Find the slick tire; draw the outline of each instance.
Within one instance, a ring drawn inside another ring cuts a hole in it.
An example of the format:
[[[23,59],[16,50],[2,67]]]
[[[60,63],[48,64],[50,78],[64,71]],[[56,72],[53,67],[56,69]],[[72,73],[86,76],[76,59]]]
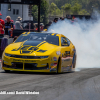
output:
[[[76,66],[76,53],[73,58],[74,62],[73,60],[73,68],[77,67]]]
[[[71,73],[75,72],[76,60],[76,54],[74,54],[72,64],[71,71],[69,72],[73,72]]]

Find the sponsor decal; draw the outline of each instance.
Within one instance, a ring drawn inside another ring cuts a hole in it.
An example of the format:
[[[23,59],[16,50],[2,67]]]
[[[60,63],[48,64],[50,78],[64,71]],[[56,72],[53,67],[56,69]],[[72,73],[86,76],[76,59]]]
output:
[[[62,57],[62,61],[69,61],[74,58],[72,57]]]
[[[62,69],[63,73],[65,71],[70,71],[71,69],[71,67],[70,66],[64,67],[63,65]]]
[[[55,64],[53,63],[52,62],[50,66],[53,66]]]
[[[65,51],[65,54],[70,54],[70,51]]]
[[[42,64],[40,65],[46,66],[48,64]]]
[[[57,61],[57,57],[53,57],[53,61]]]
[[[37,61],[32,60],[21,60],[13,59],[13,62],[32,62],[30,63],[35,62]]]
[[[57,51],[56,54],[59,55],[62,53],[59,51]]]
[[[50,67],[50,71],[56,71],[57,70],[56,66],[57,68],[57,63],[51,63],[53,64],[50,64],[54,66]]]
[[[70,59],[63,59],[63,61],[70,61]]]
[[[51,69],[57,67],[57,63],[53,63],[53,67],[52,65]]]
[[[57,68],[52,68],[54,69],[50,69],[50,72],[55,71],[57,71]]]

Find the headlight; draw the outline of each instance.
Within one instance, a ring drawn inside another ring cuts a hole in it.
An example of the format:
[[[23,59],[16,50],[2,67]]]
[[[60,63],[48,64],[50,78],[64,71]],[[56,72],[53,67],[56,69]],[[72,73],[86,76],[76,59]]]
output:
[[[16,55],[13,55],[5,53],[6,56],[11,57],[16,57]]]

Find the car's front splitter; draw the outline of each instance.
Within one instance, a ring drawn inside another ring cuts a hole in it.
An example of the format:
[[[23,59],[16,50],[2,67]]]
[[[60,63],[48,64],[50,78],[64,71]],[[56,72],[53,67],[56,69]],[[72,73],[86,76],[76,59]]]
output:
[[[29,72],[57,72],[55,71],[50,71],[50,69],[46,70],[27,70],[15,69],[10,68],[2,67],[3,70],[16,71]]]

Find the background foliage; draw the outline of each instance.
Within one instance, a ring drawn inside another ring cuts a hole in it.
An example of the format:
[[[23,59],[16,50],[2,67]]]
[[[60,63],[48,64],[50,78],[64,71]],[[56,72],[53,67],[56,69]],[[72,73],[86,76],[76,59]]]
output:
[[[90,15],[93,11],[93,9],[95,9],[99,11],[100,11],[100,5],[99,7],[100,3],[100,0],[41,0],[41,22],[44,22],[46,25],[48,16],[57,16],[55,15],[60,16],[64,16],[65,18],[66,14],[74,14],[79,15],[77,14],[82,15]],[[37,21],[38,17],[37,14],[38,16],[38,8],[37,6],[33,6],[33,13],[34,21]]]

